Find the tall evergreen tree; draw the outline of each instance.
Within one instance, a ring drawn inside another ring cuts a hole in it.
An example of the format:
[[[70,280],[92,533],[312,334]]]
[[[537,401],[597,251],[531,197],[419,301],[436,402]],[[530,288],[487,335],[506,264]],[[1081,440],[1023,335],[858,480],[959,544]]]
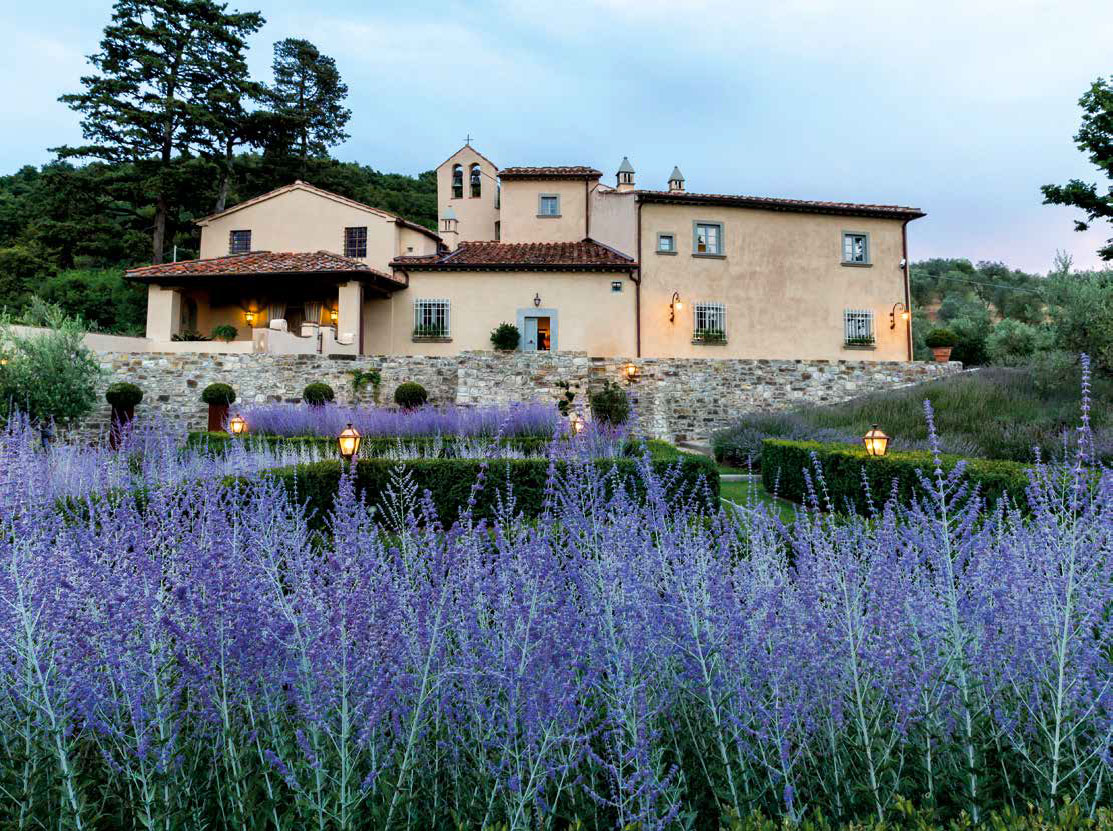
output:
[[[1063,185],[1046,185],[1042,187],[1045,204],[1055,204],[1079,207],[1087,213],[1087,222],[1075,221],[1076,231],[1085,231],[1094,220],[1103,219],[1113,223],[1113,75],[1108,80],[1101,78],[1095,80],[1088,91],[1080,98],[1079,103],[1083,110],[1082,125],[1075,137],[1076,144],[1110,181],[1104,193],[1099,193],[1098,185],[1074,179]],[[1113,260],[1113,237],[1098,252],[1103,260]]]
[[[225,89],[234,98],[248,82],[245,58],[246,37],[259,29],[264,21],[258,12],[228,12],[226,6],[210,0],[116,0],[111,24],[106,27],[99,52],[88,58],[97,72],[80,79],[85,91],[63,96],[59,99],[82,115],[82,129],[87,145],[57,148],[59,156],[97,158],[110,162],[130,162],[147,181],[147,187],[154,195],[152,262],[161,262],[167,246],[168,227],[176,221],[175,193],[184,174],[179,161],[227,142],[227,135],[235,129],[227,119],[237,116],[226,107],[212,106]]]
[[[329,148],[349,138],[344,128],[352,113],[342,105],[349,91],[337,69],[333,58],[322,54],[308,40],[289,38],[275,43],[273,66],[274,84],[271,89],[273,112],[271,150],[298,157],[303,176],[309,159],[327,157]]]

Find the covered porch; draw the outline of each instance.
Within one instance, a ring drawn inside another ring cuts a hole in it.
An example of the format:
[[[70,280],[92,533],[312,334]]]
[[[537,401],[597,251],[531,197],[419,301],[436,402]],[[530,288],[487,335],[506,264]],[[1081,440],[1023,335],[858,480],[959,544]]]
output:
[[[326,252],[307,254],[275,254],[268,251],[242,255],[157,265],[127,271],[127,279],[148,284],[147,338],[161,351],[269,353],[276,354],[361,354],[364,345],[363,308],[366,299],[389,297],[394,291],[406,288],[405,282],[351,259]]]

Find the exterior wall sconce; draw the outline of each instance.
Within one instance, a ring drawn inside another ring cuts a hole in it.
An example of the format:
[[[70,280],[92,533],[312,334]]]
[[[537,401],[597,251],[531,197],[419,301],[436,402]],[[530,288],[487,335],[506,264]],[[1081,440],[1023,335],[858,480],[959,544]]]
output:
[[[330,320],[333,325],[336,325],[338,321],[338,309],[334,307],[329,311]]]
[[[247,423],[241,415],[237,414],[230,419],[228,423],[228,431],[231,436],[241,436],[247,432]]]
[[[677,311],[681,311],[683,308],[683,304],[680,299],[679,292],[674,291],[669,305],[670,313],[670,318],[669,316],[670,323],[675,322],[675,315]]]
[[[908,309],[903,302],[898,301],[893,307],[890,313],[890,329],[896,329],[896,320],[898,313],[902,322],[906,322],[909,320],[910,314]]]
[[[585,430],[586,425],[583,419],[577,414],[573,413],[570,417],[570,425],[574,435],[579,435]]]
[[[542,300],[540,294],[536,293],[533,299],[533,303],[535,307],[540,307]]]
[[[867,454],[872,457],[882,457],[886,455],[891,438],[880,430],[878,425],[874,424],[868,432],[863,437],[863,441]]]
[[[249,327],[253,327],[255,323],[256,317],[256,312],[248,310],[244,314],[246,323]]]
[[[354,428],[351,423],[348,423],[346,428],[340,433],[337,440],[340,454],[345,461],[350,461],[357,455],[361,441],[361,436],[357,429]]]
[[[635,363],[629,362],[623,369],[623,374],[628,384],[635,382],[638,378],[640,374],[640,369]]]

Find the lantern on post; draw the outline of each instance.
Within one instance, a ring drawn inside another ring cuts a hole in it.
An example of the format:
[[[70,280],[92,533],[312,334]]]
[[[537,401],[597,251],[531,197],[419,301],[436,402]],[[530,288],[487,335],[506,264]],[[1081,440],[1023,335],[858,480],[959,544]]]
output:
[[[357,455],[361,440],[361,435],[349,422],[346,428],[338,435],[338,442],[340,455],[347,461],[351,460]]]
[[[237,414],[230,419],[228,423],[228,431],[231,436],[241,436],[247,432],[247,422],[241,415]]]
[[[872,457],[881,457],[886,455],[890,440],[889,436],[879,429],[878,425],[874,424],[868,432],[863,437],[863,441],[867,454]]]

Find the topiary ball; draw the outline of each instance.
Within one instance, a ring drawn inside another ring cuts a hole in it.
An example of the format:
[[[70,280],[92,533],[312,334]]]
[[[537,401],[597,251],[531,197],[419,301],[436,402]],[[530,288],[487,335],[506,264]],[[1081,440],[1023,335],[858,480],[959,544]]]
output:
[[[321,382],[313,382],[306,386],[303,391],[303,399],[308,404],[316,406],[320,406],[335,400],[335,394],[333,389],[328,384]]]
[[[132,408],[141,402],[144,393],[137,385],[126,382],[117,382],[112,384],[106,389],[105,398],[113,408],[126,410]]]
[[[397,387],[394,394],[394,400],[397,405],[405,409],[414,409],[422,406],[426,404],[428,400],[428,394],[425,388],[421,385],[415,382],[404,382]]]
[[[236,399],[236,394],[233,388],[228,384],[217,382],[209,385],[202,391],[201,400],[205,403],[211,405],[231,405]]]

